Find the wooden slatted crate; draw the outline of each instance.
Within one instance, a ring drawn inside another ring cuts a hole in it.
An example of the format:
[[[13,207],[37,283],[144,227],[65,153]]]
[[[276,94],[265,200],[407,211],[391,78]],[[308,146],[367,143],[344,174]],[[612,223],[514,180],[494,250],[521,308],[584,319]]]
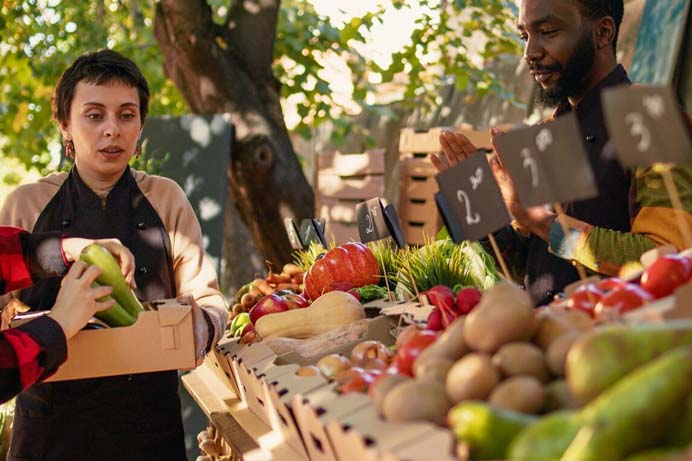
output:
[[[326,220],[325,234],[328,244],[333,240],[338,244],[359,239],[355,209],[358,203],[371,198],[385,195],[385,149],[375,149],[357,154],[345,154],[338,151],[317,155],[317,175],[315,189],[315,216]]]
[[[443,131],[448,129],[463,132],[478,149],[491,149],[490,136],[488,132],[466,129],[456,129],[440,127],[421,132],[410,128],[403,129],[400,136],[399,148],[400,158],[400,173],[399,204],[398,211],[407,244],[423,245],[426,237],[433,238],[443,225],[442,219],[439,215],[434,199],[434,194],[439,190],[435,177],[437,171],[430,159],[430,154],[440,152],[439,136]]]

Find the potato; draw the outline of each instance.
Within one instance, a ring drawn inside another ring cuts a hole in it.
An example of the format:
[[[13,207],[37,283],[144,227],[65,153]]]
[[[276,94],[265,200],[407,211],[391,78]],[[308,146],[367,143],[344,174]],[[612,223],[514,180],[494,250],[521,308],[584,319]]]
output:
[[[536,322],[536,330],[533,336],[533,342],[546,351],[552,342],[559,337],[569,332],[575,330],[571,324],[561,313],[547,310],[537,315]]]
[[[504,377],[511,377],[521,375],[526,375],[534,377],[543,383],[547,382],[549,378],[549,373],[546,361],[543,352],[539,347],[527,342],[512,342],[501,347],[492,358],[492,363],[500,370]]]
[[[406,381],[412,380],[409,376],[398,374],[390,375],[392,374],[383,374],[376,378],[372,385],[369,388],[368,393],[372,400],[375,407],[380,414],[382,414],[384,400],[388,393],[398,385]]]
[[[464,317],[459,317],[454,321],[436,341],[422,351],[415,360],[413,367],[414,371],[418,367],[423,366],[422,364],[432,361],[437,363],[442,358],[448,359],[453,362],[465,355],[468,351],[464,341],[463,331],[464,325]]]
[[[415,380],[409,380],[398,385],[387,394],[383,403],[383,416],[387,422],[403,422],[421,420],[443,425],[446,419],[447,413],[451,407],[451,403],[445,393],[443,384],[435,382],[426,382]]]
[[[570,331],[556,339],[551,343],[546,353],[546,357],[549,369],[556,376],[561,377],[565,377],[565,365],[567,355],[572,345],[581,336],[581,332],[577,331]]]
[[[448,372],[454,363],[454,361],[444,357],[434,357],[426,361],[420,362],[414,362],[414,375],[417,380],[426,381],[434,381],[444,383]]]
[[[445,381],[445,385],[448,396],[453,403],[457,403],[464,400],[485,400],[492,390],[500,380],[500,373],[492,363],[489,355],[481,353],[471,353],[459,360],[450,368]]]
[[[583,331],[592,328],[594,321],[584,312],[572,309],[555,309],[541,312],[537,317],[537,326],[536,331],[533,337],[533,341],[546,351],[554,340],[567,333],[573,331]]]
[[[534,314],[532,301],[527,293],[516,286],[508,283],[502,283],[485,292],[479,304],[467,317],[464,323],[464,340],[471,350],[489,353],[494,353],[503,345],[510,342],[527,340],[532,334],[534,323]]]
[[[572,393],[567,383],[564,379],[552,381],[544,386],[544,393],[545,397],[544,408],[544,412],[552,412],[558,410],[578,408],[578,403]]]
[[[489,400],[490,405],[496,407],[529,414],[535,414],[541,411],[544,405],[544,393],[542,384],[535,378],[531,376],[515,376],[504,381],[497,385],[490,395]]]

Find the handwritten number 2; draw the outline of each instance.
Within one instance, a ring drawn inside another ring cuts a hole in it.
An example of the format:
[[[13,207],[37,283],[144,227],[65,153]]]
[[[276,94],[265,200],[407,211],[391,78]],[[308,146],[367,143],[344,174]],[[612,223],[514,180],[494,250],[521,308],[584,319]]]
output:
[[[466,212],[466,220],[468,225],[473,225],[479,223],[481,219],[479,213],[472,213],[470,201],[467,193],[462,190],[457,190],[457,197],[459,202],[465,204]]]

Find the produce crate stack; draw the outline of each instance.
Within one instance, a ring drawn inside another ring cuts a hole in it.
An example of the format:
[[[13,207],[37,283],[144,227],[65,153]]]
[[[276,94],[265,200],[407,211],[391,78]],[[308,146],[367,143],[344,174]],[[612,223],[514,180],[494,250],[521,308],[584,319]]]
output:
[[[434,194],[439,190],[435,177],[437,171],[430,161],[430,154],[440,152],[439,135],[448,128],[439,127],[423,131],[418,131],[411,128],[406,128],[402,130],[399,143],[400,161],[400,176],[399,203],[398,212],[407,244],[424,245],[425,236],[432,237],[440,230],[443,225],[442,219],[439,215],[434,200]],[[455,130],[464,133],[477,148],[491,149],[490,136],[487,132],[464,128]]]
[[[362,201],[385,194],[385,149],[374,149],[355,154],[345,154],[338,151],[321,154],[317,156],[317,169],[315,203],[315,216],[326,220],[325,234],[328,244],[334,239],[337,244],[359,239],[355,209],[357,204]]]

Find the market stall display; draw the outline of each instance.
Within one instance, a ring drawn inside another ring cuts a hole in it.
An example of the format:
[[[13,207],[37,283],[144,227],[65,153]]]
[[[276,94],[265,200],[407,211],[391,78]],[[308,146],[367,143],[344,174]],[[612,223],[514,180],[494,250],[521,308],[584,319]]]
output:
[[[348,275],[328,279],[322,294],[308,307],[266,313],[255,320],[255,339],[250,345],[229,338],[217,348],[215,369],[251,412],[300,459],[338,460],[355,459],[556,459],[589,459],[589,452],[620,459],[645,449],[664,446],[670,452],[692,442],[674,423],[684,413],[690,394],[685,368],[690,362],[690,321],[641,316],[642,311],[667,311],[687,298],[690,259],[687,254],[667,254],[660,250],[643,258],[648,267],[626,279],[587,280],[568,290],[569,295],[536,310],[525,292],[509,282],[497,282],[496,268],[482,257],[463,260],[476,262],[470,286],[439,283],[428,287],[421,276],[421,305],[406,287],[407,271],[396,269],[398,258],[409,257],[417,269],[421,263],[435,266],[435,258],[462,247],[443,239],[420,248],[388,249],[393,289],[401,301],[378,300],[361,305],[348,291],[372,280],[353,282]],[[642,306],[602,305],[603,295],[621,290],[641,292]],[[655,420],[661,431],[630,443],[631,434]],[[608,428],[592,442],[589,435],[595,426]],[[342,315],[345,308],[363,313],[352,317]],[[445,277],[428,269],[431,278]],[[261,325],[267,321],[274,326],[268,330]],[[619,445],[618,451],[608,451],[613,444]],[[425,310],[427,315],[414,315],[417,310]],[[450,258],[440,257],[448,267]]]

